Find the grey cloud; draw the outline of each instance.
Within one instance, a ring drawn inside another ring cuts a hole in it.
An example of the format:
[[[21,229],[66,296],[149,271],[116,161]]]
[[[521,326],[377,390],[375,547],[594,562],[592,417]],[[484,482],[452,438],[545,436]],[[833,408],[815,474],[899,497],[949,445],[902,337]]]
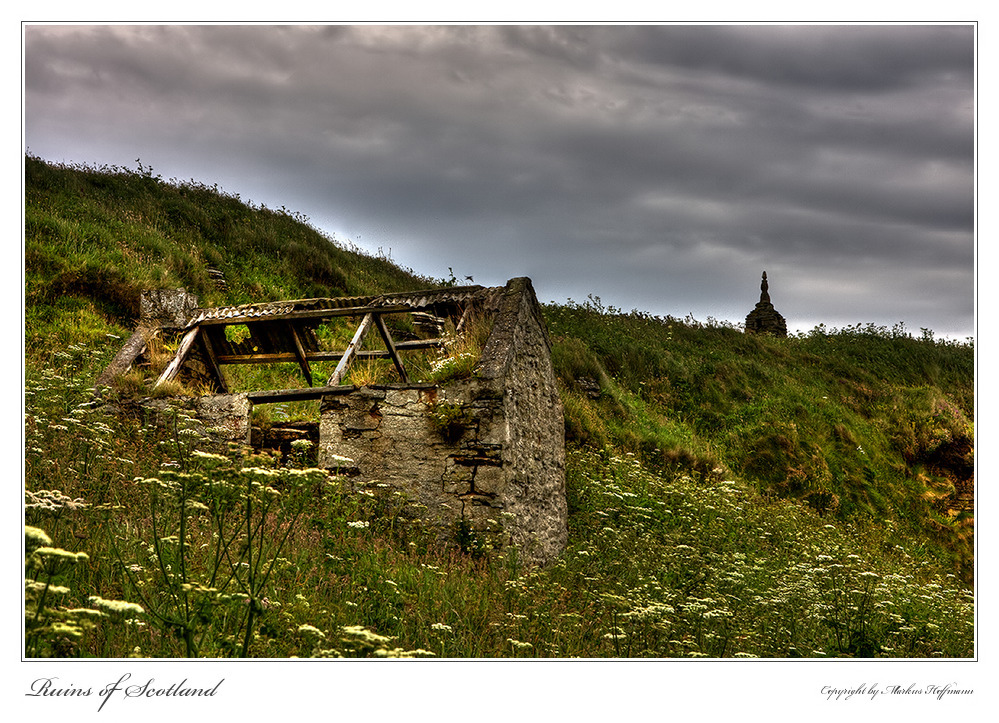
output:
[[[301,210],[328,230],[388,249],[419,272],[440,275],[450,266],[484,281],[527,272],[547,298],[601,296],[615,305],[740,320],[753,304],[762,267],[793,281],[780,293],[788,319],[819,317],[878,321],[910,312],[962,335],[970,334],[973,275],[973,29],[969,26],[824,26],[311,27],[28,27],[25,46],[26,138],[32,151],[55,160],[128,164],[138,156],[168,177],[199,178],[259,202]],[[886,295],[885,276],[940,281],[929,308],[924,293],[899,281]],[[851,293],[823,300],[837,286]]]
[[[636,56],[652,63],[755,80],[768,85],[776,83],[802,87],[812,92],[848,89],[869,92],[881,92],[908,85],[942,74],[956,76],[970,86],[972,57],[972,29],[967,26],[909,26],[901,27],[863,25],[775,26],[756,25],[752,26],[676,26],[664,28],[644,27],[624,41]]]

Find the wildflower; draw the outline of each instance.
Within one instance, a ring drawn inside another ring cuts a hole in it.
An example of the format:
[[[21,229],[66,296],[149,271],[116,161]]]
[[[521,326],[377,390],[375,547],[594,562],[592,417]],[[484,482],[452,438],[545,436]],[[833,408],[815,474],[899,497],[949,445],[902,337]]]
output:
[[[452,627],[443,623],[434,623],[430,626],[432,630],[440,632],[447,632],[449,633],[453,631]]]
[[[64,637],[79,638],[84,634],[80,627],[69,622],[56,622],[51,626],[50,631],[51,634],[56,637]]]
[[[421,649],[410,650],[408,651],[398,647],[390,650],[383,648],[378,649],[374,651],[373,656],[381,658],[409,658],[425,656],[432,657],[436,655],[435,653]]]
[[[75,563],[89,560],[89,556],[83,552],[74,553],[60,548],[46,547],[38,547],[33,554],[35,556]]]
[[[100,619],[106,617],[106,614],[102,611],[84,608],[75,608],[64,611],[66,614],[79,620],[88,619]]]
[[[87,599],[90,604],[111,614],[118,615],[125,617],[134,617],[145,613],[144,609],[140,605],[126,601],[114,600],[106,600],[98,596],[91,596]]]
[[[363,626],[343,626],[341,629],[343,633],[355,639],[359,642],[377,645],[383,645],[391,641],[391,637],[384,636],[377,634]]]
[[[27,549],[45,547],[51,546],[52,542],[51,538],[40,528],[29,526],[25,526],[24,530],[25,536],[25,544]]]
[[[304,636],[309,636],[319,638],[326,638],[325,633],[313,626],[308,624],[299,625],[298,633]]]
[[[347,521],[347,526],[352,528],[359,529],[369,528],[369,521]]]
[[[63,586],[49,584],[28,579],[29,580],[25,580],[25,593],[39,593],[47,589],[49,593],[56,594],[67,594],[70,592],[70,588]]]
[[[192,456],[204,462],[228,463],[229,459],[222,455],[206,452],[199,450],[195,450],[192,454]]]

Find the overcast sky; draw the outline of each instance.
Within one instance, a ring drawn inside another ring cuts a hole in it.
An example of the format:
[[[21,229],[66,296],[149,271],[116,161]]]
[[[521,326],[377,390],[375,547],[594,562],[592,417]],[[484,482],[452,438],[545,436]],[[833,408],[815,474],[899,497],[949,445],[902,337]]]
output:
[[[316,227],[431,277],[467,276],[487,286],[530,275],[541,300],[585,300],[590,293],[620,308],[741,323],[759,298],[760,273],[768,271],[771,299],[793,330],[871,322],[963,338],[974,334],[974,198],[975,38],[972,26],[345,26],[28,26],[24,31],[25,142],[29,152],[51,161],[136,167],[136,158],[164,177],[214,184],[253,203],[305,213]]]

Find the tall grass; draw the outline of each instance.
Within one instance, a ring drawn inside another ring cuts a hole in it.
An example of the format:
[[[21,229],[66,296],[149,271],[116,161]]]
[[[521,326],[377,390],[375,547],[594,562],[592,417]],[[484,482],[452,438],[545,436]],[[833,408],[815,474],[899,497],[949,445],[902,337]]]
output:
[[[129,601],[144,611],[127,617],[96,617],[75,637],[57,630],[28,654],[122,656],[423,656],[454,657],[839,656],[972,657],[974,604],[971,592],[919,543],[900,544],[892,524],[830,519],[791,501],[768,498],[738,479],[656,470],[632,453],[596,452],[572,445],[567,461],[570,545],[548,569],[521,568],[514,556],[469,554],[457,544],[442,548],[421,524],[399,516],[403,501],[376,484],[354,492],[326,472],[277,467],[274,460],[196,453],[197,436],[185,432],[183,417],[167,428],[121,418],[95,406],[67,358],[64,366],[28,376],[26,523],[47,531],[52,547],[86,557],[58,572],[59,610],[100,609],[95,601]]]
[[[583,304],[550,305],[545,312],[554,339],[553,360],[564,393],[568,438],[599,449],[608,444],[639,455],[646,464],[665,469],[740,476],[765,494],[799,501],[836,520],[886,520],[913,535],[929,537],[937,553],[970,581],[972,564],[972,512],[953,513],[957,485],[974,483],[974,346],[935,340],[926,332],[915,338],[898,325],[890,329],[868,325],[832,331],[821,326],[810,333],[786,339],[749,335],[729,324],[665,318],[604,308],[597,298]]]
[[[968,657],[974,655],[974,600],[969,586],[971,521],[947,515],[948,485],[973,468],[973,348],[873,327],[826,330],[784,340],[746,336],[730,325],[627,314],[592,301],[545,308],[566,413],[569,546],[550,567],[525,569],[511,551],[487,553],[459,538],[444,547],[419,522],[400,516],[404,500],[375,483],[358,489],[324,471],[308,471],[309,443],[300,441],[287,463],[234,450],[225,455],[198,450],[198,437],[179,414],[170,424],[120,416],[92,399],[91,385],[132,328],[135,295],[146,286],[188,285],[212,304],[329,293],[368,293],[425,284],[424,280],[324,239],[287,212],[258,209],[199,185],[164,182],[141,164],[138,171],[57,167],[28,157],[25,398],[25,655],[34,656],[700,657]],[[346,281],[325,277],[326,260],[298,268],[301,254],[325,255]],[[228,289],[216,288],[203,268],[224,266]],[[463,351],[451,349],[426,363],[444,362]]]

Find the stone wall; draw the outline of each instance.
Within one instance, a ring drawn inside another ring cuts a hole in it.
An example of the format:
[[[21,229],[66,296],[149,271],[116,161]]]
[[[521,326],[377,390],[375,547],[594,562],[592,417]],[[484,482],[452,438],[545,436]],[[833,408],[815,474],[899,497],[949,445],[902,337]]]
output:
[[[197,437],[196,448],[207,451],[226,452],[231,445],[245,446],[250,444],[250,414],[252,405],[245,394],[210,395],[194,397],[174,397],[142,400],[140,407],[143,413],[150,417],[150,421],[157,424],[172,424],[166,415],[175,413],[183,417],[178,428],[187,430]]]
[[[514,279],[504,288],[492,290],[479,311],[495,319],[473,378],[435,385],[365,387],[351,393],[326,397],[321,410],[319,464],[331,468],[342,467],[358,485],[380,485],[385,493],[401,492],[408,500],[408,513],[438,527],[441,538],[451,537],[460,526],[497,546],[515,545],[524,561],[546,563],[564,549],[567,539],[563,413],[550,358],[550,343],[530,280]]]
[[[198,298],[194,295],[182,289],[155,289],[142,292],[140,299],[140,325],[157,328],[180,329],[184,327],[198,307]]]

